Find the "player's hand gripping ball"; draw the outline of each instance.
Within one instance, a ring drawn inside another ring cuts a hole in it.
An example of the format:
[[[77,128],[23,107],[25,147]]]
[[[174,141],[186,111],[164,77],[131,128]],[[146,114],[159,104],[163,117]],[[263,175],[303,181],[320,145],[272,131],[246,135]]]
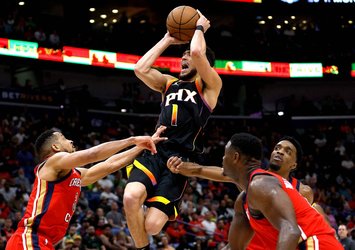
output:
[[[199,15],[197,11],[193,7],[187,6],[179,6],[175,8],[169,13],[169,14],[166,21],[166,24],[169,34],[179,40],[184,41],[190,41],[192,38],[194,34],[196,27],[196,23],[199,18]]]

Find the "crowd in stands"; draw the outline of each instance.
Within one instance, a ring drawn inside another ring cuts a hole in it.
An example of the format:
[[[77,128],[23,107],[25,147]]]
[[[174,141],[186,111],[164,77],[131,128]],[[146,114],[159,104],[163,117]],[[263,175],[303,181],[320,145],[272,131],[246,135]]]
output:
[[[354,179],[355,173],[354,161],[355,143],[355,122],[342,120],[334,121],[303,122],[287,126],[283,129],[274,125],[284,125],[277,121],[229,120],[211,119],[206,131],[205,153],[197,161],[202,164],[220,166],[225,144],[232,133],[243,131],[252,133],[262,138],[265,148],[263,165],[267,166],[269,155],[275,142],[284,134],[295,135],[301,142],[305,153],[302,164],[293,174],[311,187],[315,194],[315,201],[323,207],[334,230],[344,224],[354,237],[355,209]],[[73,139],[78,149],[87,148],[105,141],[126,137],[131,135],[152,134],[157,118],[128,117],[112,116],[96,114],[85,114],[67,109],[63,110],[49,111],[30,108],[16,108],[2,107],[0,114],[0,229],[1,234],[0,249],[3,249],[6,242],[14,231],[22,215],[29,196],[34,178],[33,170],[37,162],[33,146],[36,136],[47,128],[58,127],[68,138]],[[238,191],[233,184],[214,182],[191,177],[189,187],[184,194],[180,210],[180,214],[176,221],[168,223],[161,234],[150,239],[155,249],[221,249],[227,242],[228,227],[234,212],[233,205]],[[135,249],[127,227],[122,201],[122,197],[126,181],[126,175],[123,169],[82,190],[75,214],[72,219],[67,234],[57,249]]]

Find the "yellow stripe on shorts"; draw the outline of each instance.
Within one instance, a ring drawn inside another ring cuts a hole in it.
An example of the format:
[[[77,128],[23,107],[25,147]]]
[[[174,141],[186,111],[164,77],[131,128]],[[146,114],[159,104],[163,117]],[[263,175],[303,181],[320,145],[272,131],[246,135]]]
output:
[[[127,179],[129,177],[133,168],[133,164],[131,164],[127,166],[126,169]]]
[[[133,163],[133,165],[142,171],[148,176],[154,186],[155,184],[156,186],[157,182],[154,175],[153,174],[150,170],[149,170],[142,164],[136,160]]]
[[[157,196],[153,197],[149,199],[146,200],[149,202],[160,202],[164,204],[165,205],[169,204],[170,202],[169,200],[162,196]]]

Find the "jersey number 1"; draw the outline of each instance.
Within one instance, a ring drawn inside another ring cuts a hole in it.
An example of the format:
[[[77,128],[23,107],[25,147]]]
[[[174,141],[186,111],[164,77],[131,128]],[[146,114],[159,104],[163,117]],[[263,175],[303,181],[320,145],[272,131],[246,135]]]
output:
[[[177,121],[178,105],[176,104],[172,104],[172,112],[171,125],[173,126],[177,126]]]

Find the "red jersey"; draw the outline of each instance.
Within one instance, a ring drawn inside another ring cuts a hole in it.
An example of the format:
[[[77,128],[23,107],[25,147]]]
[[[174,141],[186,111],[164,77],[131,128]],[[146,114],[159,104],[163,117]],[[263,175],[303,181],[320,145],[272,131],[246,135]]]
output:
[[[262,238],[264,238],[256,233],[255,233],[249,244],[246,249],[247,250],[265,250],[265,247],[263,246],[263,242]],[[290,176],[289,181],[295,190],[296,189],[299,193],[299,190],[301,182],[297,179],[293,177],[291,177]]]
[[[45,237],[46,242],[53,244],[53,245],[60,241],[64,236],[68,227],[71,218],[75,210],[81,191],[81,175],[79,171],[73,168],[65,177],[51,182],[40,179],[38,174],[40,169],[44,164],[45,162],[37,166],[34,171],[36,176],[33,187],[24,216],[20,222],[19,221],[17,232],[22,232],[22,242],[25,249],[31,249],[39,244],[38,241],[38,236]]]
[[[311,206],[305,198],[300,195],[290,182],[278,175],[258,168],[257,170],[253,171],[250,177],[250,181],[257,175],[271,175],[278,179],[282,188],[287,194],[293,204],[294,209],[298,226],[301,231],[301,239],[302,243],[310,244],[314,245],[315,249],[325,250],[326,249],[333,250],[342,249],[342,247],[334,236],[335,232],[326,222],[320,214],[314,209]],[[265,217],[260,217],[256,218],[251,215],[248,206],[247,198],[245,197],[244,207],[251,226],[256,234],[262,237],[258,237],[263,243],[264,249],[276,249],[279,231],[273,227]]]

